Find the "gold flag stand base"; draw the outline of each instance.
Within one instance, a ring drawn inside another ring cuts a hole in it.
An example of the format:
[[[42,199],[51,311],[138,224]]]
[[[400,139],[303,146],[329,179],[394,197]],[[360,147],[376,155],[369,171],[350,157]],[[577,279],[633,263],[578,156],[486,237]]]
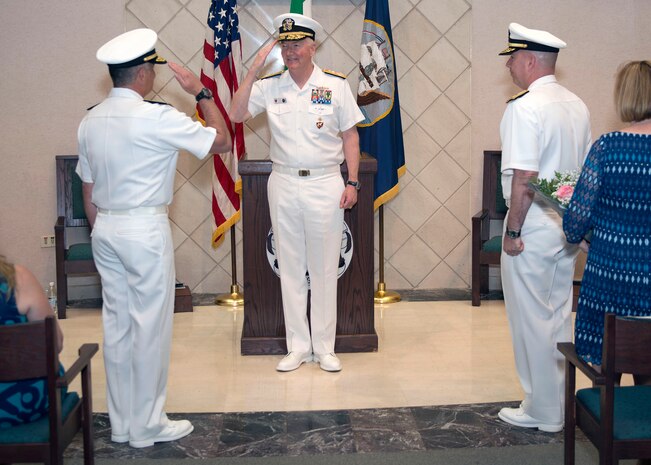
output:
[[[386,304],[395,303],[401,301],[401,296],[397,292],[391,291],[387,291],[386,287],[384,282],[378,282],[378,288],[374,295],[374,304]]]
[[[231,285],[231,290],[230,294],[219,294],[215,299],[215,304],[222,306],[229,306],[234,307],[243,306],[244,302],[243,296],[240,292],[239,286],[236,284]]]

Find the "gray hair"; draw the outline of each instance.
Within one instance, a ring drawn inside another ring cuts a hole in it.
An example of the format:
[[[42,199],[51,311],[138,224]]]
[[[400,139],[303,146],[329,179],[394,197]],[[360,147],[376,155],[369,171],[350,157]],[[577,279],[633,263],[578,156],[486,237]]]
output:
[[[558,53],[545,52],[539,51],[528,51],[535,56],[537,61],[544,67],[554,69],[557,61]]]

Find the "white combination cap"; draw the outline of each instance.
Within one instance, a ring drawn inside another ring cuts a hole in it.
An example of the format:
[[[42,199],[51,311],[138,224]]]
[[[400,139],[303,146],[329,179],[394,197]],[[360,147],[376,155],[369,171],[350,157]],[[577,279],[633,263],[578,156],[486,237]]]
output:
[[[126,32],[116,37],[108,42],[98,49],[96,56],[98,60],[106,64],[111,68],[126,68],[139,65],[144,63],[163,64],[168,62],[159,56],[154,48],[157,41],[157,35],[155,31],[145,28],[141,28]]]
[[[306,38],[310,38],[316,41],[322,41],[324,33],[322,27],[318,22],[307,16],[294,13],[286,13],[276,17],[273,22],[273,26],[276,31],[278,41],[297,41]]]
[[[546,31],[530,29],[517,23],[511,23],[509,26],[508,43],[508,47],[498,55],[510,55],[519,50],[538,51],[554,53],[558,53],[560,49],[564,48],[568,45],[557,37]]]

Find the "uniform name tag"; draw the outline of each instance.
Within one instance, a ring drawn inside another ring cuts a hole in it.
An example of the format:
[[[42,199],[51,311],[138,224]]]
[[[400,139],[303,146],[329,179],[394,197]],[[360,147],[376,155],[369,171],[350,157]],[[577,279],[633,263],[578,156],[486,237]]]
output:
[[[284,98],[278,97],[280,98],[274,98],[274,104],[283,104],[287,102],[286,98],[282,97]]]

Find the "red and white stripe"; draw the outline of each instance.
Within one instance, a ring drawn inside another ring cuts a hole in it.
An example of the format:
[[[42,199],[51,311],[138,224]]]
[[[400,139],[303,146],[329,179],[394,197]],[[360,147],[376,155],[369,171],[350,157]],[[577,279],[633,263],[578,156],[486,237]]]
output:
[[[213,154],[212,196],[213,227],[212,243],[215,248],[223,241],[224,235],[232,225],[240,219],[240,202],[241,182],[238,175],[238,161],[245,155],[244,132],[242,123],[233,124],[228,117],[227,110],[230,106],[233,94],[237,91],[240,77],[242,72],[242,49],[240,40],[231,41],[230,53],[215,65],[214,30],[208,25],[206,33],[203,50],[204,60],[200,78],[204,86],[213,91],[214,99],[226,122],[231,131],[232,149],[229,153]],[[202,116],[198,105],[197,112]]]

